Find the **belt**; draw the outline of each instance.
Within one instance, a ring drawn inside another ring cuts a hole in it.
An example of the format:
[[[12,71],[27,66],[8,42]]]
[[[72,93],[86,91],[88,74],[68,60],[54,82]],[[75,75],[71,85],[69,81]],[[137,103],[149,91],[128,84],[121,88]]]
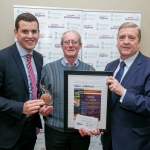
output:
[[[33,119],[33,115],[25,119],[25,122],[31,122]]]

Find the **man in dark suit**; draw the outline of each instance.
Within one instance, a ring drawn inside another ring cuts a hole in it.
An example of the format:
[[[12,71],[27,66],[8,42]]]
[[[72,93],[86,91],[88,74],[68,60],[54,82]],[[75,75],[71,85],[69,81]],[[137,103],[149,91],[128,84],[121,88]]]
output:
[[[0,150],[33,150],[35,145],[36,137],[37,132],[39,132],[39,128],[42,128],[40,117],[38,113],[40,109],[41,114],[46,115],[50,113],[51,109],[45,107],[41,108],[39,107],[45,104],[42,99],[37,100],[38,83],[41,77],[40,75],[43,64],[43,59],[42,55],[37,52],[33,50],[39,38],[39,24],[35,16],[29,13],[23,13],[18,16],[16,20],[15,25],[14,34],[17,40],[13,45],[4,49],[0,51]],[[27,54],[31,54],[30,70],[32,70],[32,74],[30,74],[27,60]],[[33,86],[33,81],[35,82],[35,86]],[[31,80],[31,75],[32,77],[35,80]],[[33,88],[34,90],[34,98],[33,95]]]
[[[141,54],[140,50],[139,52],[141,37],[141,32],[139,28],[136,24],[130,22],[126,22],[121,25],[118,32],[118,49],[120,54],[120,58],[112,62],[107,65],[105,71],[114,71],[114,77],[108,77],[106,82],[109,88],[112,92],[111,119],[111,130],[109,135],[104,133],[101,137],[102,142],[104,150],[149,150],[150,148],[150,58],[147,57]],[[123,66],[119,64],[124,64]]]

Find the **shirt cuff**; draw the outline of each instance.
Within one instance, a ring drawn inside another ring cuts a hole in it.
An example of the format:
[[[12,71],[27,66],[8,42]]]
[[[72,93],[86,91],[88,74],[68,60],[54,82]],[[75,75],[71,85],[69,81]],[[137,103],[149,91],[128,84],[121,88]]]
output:
[[[124,93],[123,94],[120,99],[121,104],[123,100],[127,90],[125,89]]]

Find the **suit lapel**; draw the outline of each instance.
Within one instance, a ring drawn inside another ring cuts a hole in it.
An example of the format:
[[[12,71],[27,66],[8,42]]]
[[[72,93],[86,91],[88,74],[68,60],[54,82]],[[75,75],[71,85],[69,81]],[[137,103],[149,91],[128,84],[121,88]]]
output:
[[[20,71],[23,77],[25,84],[28,90],[28,82],[26,72],[24,68],[24,66],[20,55],[16,46],[16,44],[14,44],[12,48],[13,49],[12,54],[14,58],[15,62],[16,60],[16,64],[17,64]]]
[[[129,83],[132,78],[137,72],[139,70],[142,63],[142,55],[140,52],[137,57],[130,67],[123,79],[121,83],[121,84],[125,89],[127,85]]]
[[[125,89],[127,85],[129,83],[132,78],[140,68],[140,66],[142,62],[142,55],[140,52],[137,57],[130,67],[123,79],[121,83],[121,84]],[[120,96],[119,97],[116,93],[116,97],[111,106],[112,106],[116,103],[115,102],[119,100]]]

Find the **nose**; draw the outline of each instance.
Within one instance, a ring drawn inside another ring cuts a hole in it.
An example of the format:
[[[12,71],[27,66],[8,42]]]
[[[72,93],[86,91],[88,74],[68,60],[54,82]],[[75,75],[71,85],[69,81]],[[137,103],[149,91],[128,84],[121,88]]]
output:
[[[70,40],[69,46],[73,46],[72,42]]]
[[[127,36],[124,40],[124,43],[129,43],[129,40]]]
[[[28,37],[33,37],[33,36],[32,32],[29,32],[28,35]]]

